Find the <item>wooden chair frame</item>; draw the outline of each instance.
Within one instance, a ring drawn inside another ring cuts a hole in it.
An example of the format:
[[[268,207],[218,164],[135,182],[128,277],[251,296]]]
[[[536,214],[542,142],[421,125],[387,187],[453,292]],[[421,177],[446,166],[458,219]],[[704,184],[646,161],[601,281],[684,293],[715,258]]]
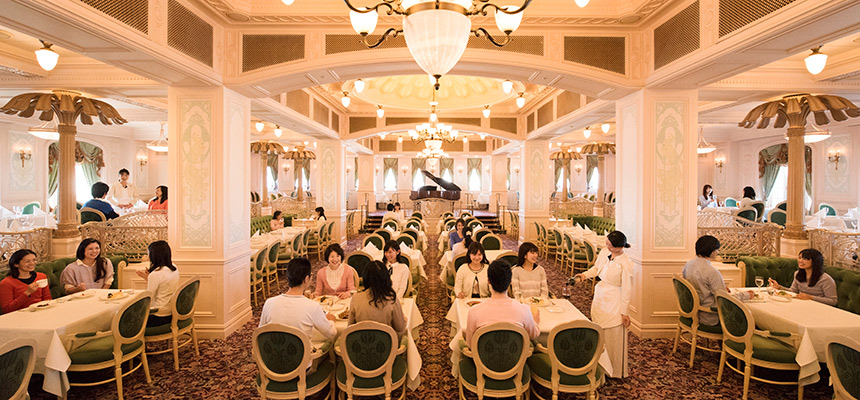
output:
[[[277,399],[304,399],[308,396],[318,393],[328,386],[330,387],[329,393],[322,399],[333,399],[335,394],[334,375],[337,370],[333,369],[331,374],[316,386],[307,388],[307,366],[312,359],[328,355],[328,353],[322,353],[316,356],[312,355],[311,350],[313,346],[309,338],[302,331],[297,328],[276,323],[270,323],[258,328],[253,332],[252,341],[252,356],[256,364],[260,377],[261,385],[255,385],[262,399],[272,398]],[[281,374],[275,372],[268,368],[262,360],[257,336],[269,332],[284,332],[298,337],[303,342],[303,354],[302,359],[297,368],[289,373]],[[265,389],[270,381],[285,382],[298,378],[297,391],[291,393],[271,392]]]
[[[604,379],[597,380],[596,375],[599,359],[605,348],[605,339],[602,328],[589,320],[575,320],[555,326],[549,334],[547,348],[540,344],[536,346],[537,351],[548,354],[551,360],[552,370],[551,381],[546,381],[532,372],[533,382],[552,390],[554,400],[558,400],[558,393],[587,393],[587,398],[591,400],[597,397],[597,388],[603,383]],[[554,346],[556,337],[560,332],[570,329],[579,329],[586,328],[594,330],[599,333],[598,345],[590,362],[583,367],[575,368],[568,367],[560,362]],[[590,384],[584,386],[560,385],[560,373],[576,376],[587,375]],[[539,400],[545,400],[538,393],[532,385],[532,392]]]
[[[839,344],[853,349],[856,351],[860,351],[860,342],[850,338],[840,335],[830,338],[825,350],[826,356],[826,363],[831,376],[831,382],[834,392],[834,398],[837,400],[857,400],[857,398],[851,395],[849,391],[845,388],[843,383],[839,378],[837,372],[837,366],[833,357],[831,346],[833,344]]]
[[[524,366],[528,357],[532,354],[530,340],[528,334],[523,327],[510,323],[495,323],[477,329],[470,343],[462,351],[463,356],[471,358],[475,362],[477,379],[476,385],[472,385],[465,381],[461,373],[458,379],[458,386],[460,399],[465,399],[463,388],[477,394],[479,400],[483,400],[484,396],[488,396],[496,398],[507,397],[515,397],[519,400],[524,393],[528,397],[529,385],[522,384]],[[509,370],[500,372],[494,371],[486,367],[479,353],[471,350],[472,343],[478,343],[481,336],[486,333],[499,330],[512,331],[521,335],[523,342],[523,350],[517,363]],[[512,390],[491,390],[485,388],[486,378],[497,380],[513,379],[516,387]]]
[[[399,381],[392,381],[392,368],[396,357],[406,352],[406,345],[401,345],[396,333],[391,326],[371,321],[364,321],[349,326],[345,329],[338,340],[338,344],[335,348],[336,353],[344,364],[346,371],[346,384],[337,381],[338,388],[342,391],[341,399],[345,393],[347,399],[352,400],[354,395],[363,396],[371,396],[384,395],[386,400],[390,400],[392,391],[402,387],[401,400],[405,397],[406,388],[403,387],[408,375],[408,370]],[[373,330],[382,331],[389,334],[391,338],[391,351],[385,363],[375,370],[362,370],[356,367],[351,358],[349,352],[345,350],[346,346],[345,342],[349,335],[361,330]],[[372,378],[383,375],[383,388],[354,388],[355,377]]]
[[[200,357],[197,334],[193,317],[195,312],[197,296],[195,296],[194,303],[188,313],[182,314],[178,311],[177,306],[178,295],[185,289],[196,282],[200,283],[200,276],[194,276],[178,287],[171,300],[171,305],[172,319],[170,324],[171,328],[171,332],[159,335],[145,336],[145,343],[150,343],[167,340],[171,340],[171,348],[158,351],[147,351],[147,355],[153,355],[162,354],[172,350],[174,361],[174,370],[179,372],[179,357],[178,350],[190,343],[194,346],[195,356]],[[178,321],[187,319],[192,318],[190,326],[182,328],[178,328]],[[180,342],[180,338],[183,334],[189,336],[184,342]],[[199,295],[199,286],[198,291],[197,295]]]
[[[20,385],[9,400],[19,400],[30,399],[29,395],[27,392],[29,382],[35,367],[36,355],[36,348],[37,343],[34,339],[28,338],[20,338],[1,344],[0,345],[0,355],[3,355],[11,351],[24,347],[30,347],[30,355],[22,381]]]
[[[690,318],[692,321],[690,328],[679,321],[676,330],[672,352],[674,354],[677,349],[679,340],[691,345],[689,367],[693,368],[695,354],[697,349],[715,353],[722,351],[705,346],[701,346],[697,344],[698,337],[723,341],[723,335],[699,331],[699,320],[698,311],[713,312],[701,306],[698,293],[691,283],[683,277],[681,273],[676,273],[673,277],[673,281],[677,281],[684,286],[692,293],[693,305],[693,309],[688,312],[683,309],[680,300],[676,294],[675,299],[680,317]],[[684,337],[684,333],[690,333],[690,338]]]
[[[264,297],[268,295],[265,288],[265,275],[258,280],[256,276],[258,272],[264,275],[264,272],[257,269],[257,261],[259,257],[265,257],[264,253],[268,250],[264,248],[257,251],[251,258],[251,263],[250,267],[251,271],[251,291],[255,307],[258,303],[257,292],[259,291]]]
[[[88,207],[82,207],[78,212],[79,216],[78,221],[82,221],[82,215],[84,212],[88,212],[93,213],[97,215],[101,218],[101,221],[87,221],[90,222],[102,222],[107,221],[107,219],[105,215],[100,211],[96,209]]]

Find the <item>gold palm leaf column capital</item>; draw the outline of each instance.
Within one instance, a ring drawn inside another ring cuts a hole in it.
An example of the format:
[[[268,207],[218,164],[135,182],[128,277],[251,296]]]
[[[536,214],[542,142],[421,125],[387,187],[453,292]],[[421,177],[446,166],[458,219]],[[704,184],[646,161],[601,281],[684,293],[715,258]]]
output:
[[[286,151],[282,157],[286,159],[301,160],[313,160],[317,158],[314,152],[309,150],[305,150],[305,146],[297,146],[294,150],[290,151]]]
[[[550,160],[581,160],[584,158],[582,154],[565,147],[562,147],[559,151],[555,152],[550,155]]]
[[[580,153],[584,155],[597,155],[616,154],[616,147],[615,143],[607,142],[594,142],[584,145],[581,150]]]
[[[846,121],[849,117],[853,118],[860,117],[860,108],[844,97],[832,95],[792,94],[779,99],[763,103],[753,108],[737,126],[745,128],[755,127],[759,129],[763,129],[769,126],[773,119],[773,128],[784,128],[787,122],[790,128],[801,128],[805,126],[809,113],[813,113],[816,125],[827,125],[830,121],[826,112],[830,111],[830,117],[836,121]]]
[[[10,115],[18,114],[21,118],[31,118],[36,112],[40,113],[38,118],[43,121],[53,121],[55,114],[60,125],[73,126],[78,119],[85,125],[92,125],[94,117],[98,118],[101,123],[105,125],[124,124],[128,122],[115,108],[106,102],[84,96],[77,92],[65,90],[55,90],[51,93],[27,93],[14,96],[7,104],[0,108],[0,112]]]
[[[258,141],[256,142],[251,142],[250,147],[251,152],[255,154],[285,154],[285,150],[283,145],[279,143],[275,142],[265,141]]]

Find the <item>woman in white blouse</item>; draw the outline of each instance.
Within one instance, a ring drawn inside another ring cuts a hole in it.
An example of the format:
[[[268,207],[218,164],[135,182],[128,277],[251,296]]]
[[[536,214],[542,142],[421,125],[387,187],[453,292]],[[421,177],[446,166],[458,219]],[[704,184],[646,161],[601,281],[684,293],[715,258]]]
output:
[[[388,270],[396,296],[398,300],[402,299],[407,293],[406,293],[409,288],[409,276],[411,273],[408,266],[398,261],[398,257],[400,254],[400,248],[398,242],[389,239],[384,246],[384,263]]]
[[[536,264],[538,256],[538,250],[537,246],[530,242],[525,242],[519,248],[517,266],[512,269],[512,291],[515,298],[526,297],[542,297],[546,298],[549,294],[548,289],[546,272],[544,268]]]
[[[119,181],[111,185],[107,198],[111,202],[121,208],[128,209],[132,208],[136,200],[136,187],[132,183],[128,181],[130,174],[127,169],[123,168],[118,172],[119,176]]]
[[[477,242],[472,242],[468,248],[466,253],[469,259],[469,263],[460,266],[456,273],[455,280],[455,292],[458,298],[482,298],[490,296],[489,283],[488,284],[487,271],[488,263],[483,246]]]
[[[148,246],[148,251],[150,266],[147,270],[138,270],[137,275],[147,281],[147,289],[152,295],[153,300],[150,308],[157,311],[151,313],[147,322],[147,326],[158,326],[169,324],[172,318],[172,309],[171,300],[178,286],[179,280],[179,274],[177,269],[172,263],[171,249],[166,241],[155,241]]]
[[[609,376],[615,378],[628,377],[627,352],[627,329],[631,321],[627,314],[632,295],[633,279],[633,264],[624,252],[629,246],[625,235],[619,231],[613,231],[607,235],[606,248],[600,251],[593,267],[585,272],[574,276],[576,282],[600,276],[600,282],[596,285],[591,310],[592,321],[603,328],[606,339],[606,348],[610,358],[613,373]]]

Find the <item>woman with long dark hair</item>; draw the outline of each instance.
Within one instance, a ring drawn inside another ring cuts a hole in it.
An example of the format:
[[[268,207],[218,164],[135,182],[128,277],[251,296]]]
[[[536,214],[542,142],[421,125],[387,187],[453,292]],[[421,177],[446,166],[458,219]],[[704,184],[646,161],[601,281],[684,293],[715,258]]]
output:
[[[703,188],[702,194],[699,198],[699,206],[703,209],[709,207],[714,207],[718,206],[718,201],[716,196],[713,192],[713,188],[710,184],[706,184]]]
[[[753,187],[749,186],[745,186],[743,190],[743,197],[738,205],[739,208],[743,208],[749,206],[756,201],[756,193]]]
[[[33,304],[46,300],[50,300],[51,296],[47,276],[40,272],[35,271],[37,260],[36,253],[28,249],[19,249],[9,257],[9,273],[0,283],[0,308],[4,314],[28,307]]]
[[[67,265],[61,274],[60,281],[64,286],[66,293],[70,294],[83,291],[89,289],[109,289],[114,281],[114,269],[110,260],[102,256],[100,244],[98,240],[92,238],[88,238],[81,241],[76,252],[76,261]]]
[[[352,298],[349,310],[348,324],[352,324],[364,321],[374,321],[390,326],[397,332],[400,337],[406,332],[406,320],[400,302],[396,301],[397,297],[393,288],[388,269],[381,261],[373,261],[367,265],[363,277],[363,282],[366,290],[355,294]]]
[[[275,231],[284,228],[284,221],[281,210],[278,210],[273,212],[272,218],[270,221],[270,227],[271,231]]]
[[[606,339],[606,347],[611,363],[613,372],[610,377],[619,378],[628,377],[627,348],[627,328],[630,323],[628,312],[633,290],[633,263],[623,251],[630,246],[625,235],[619,231],[613,231],[607,235],[605,248],[600,251],[596,258],[594,266],[585,272],[575,275],[576,281],[600,277],[600,282],[595,286],[591,312],[592,321],[603,328]]]
[[[537,246],[530,242],[525,242],[519,248],[517,266],[512,269],[512,278],[511,287],[515,298],[524,297],[548,297],[549,293],[548,288],[546,272],[544,268],[536,264],[538,256],[538,250]]]
[[[453,249],[454,245],[464,240],[466,235],[465,232],[466,227],[466,223],[463,218],[459,218],[455,224],[455,229],[449,233],[449,249]]]
[[[409,288],[408,280],[411,273],[408,266],[399,261],[400,251],[399,243],[393,240],[388,240],[384,246],[384,263],[389,273],[391,279],[392,285],[398,299],[402,299],[406,295]]]
[[[455,275],[455,292],[458,298],[467,298],[465,297],[479,298],[490,297],[490,292],[487,274],[488,263],[483,246],[477,242],[472,242],[466,253],[469,261],[467,264],[460,266]]]
[[[178,286],[179,280],[179,274],[177,268],[173,265],[170,245],[165,241],[155,241],[148,246],[150,265],[148,269],[137,271],[137,275],[147,281],[147,291],[153,294],[153,300],[150,308],[157,310],[151,313],[147,322],[147,326],[160,326],[170,323],[172,318],[171,300]]]
[[[795,273],[793,282],[789,290],[797,294],[797,299],[806,300],[812,300],[833,306],[837,306],[837,289],[834,279],[828,274],[823,271],[823,255],[816,249],[809,248],[803,250],[799,253],[797,261],[799,269]],[[770,284],[777,290],[784,289],[775,280],[769,279]]]
[[[167,210],[168,204],[168,190],[167,186],[160,185],[162,186],[157,186],[156,191],[155,190],[156,196],[150,200],[148,207],[149,210]]]

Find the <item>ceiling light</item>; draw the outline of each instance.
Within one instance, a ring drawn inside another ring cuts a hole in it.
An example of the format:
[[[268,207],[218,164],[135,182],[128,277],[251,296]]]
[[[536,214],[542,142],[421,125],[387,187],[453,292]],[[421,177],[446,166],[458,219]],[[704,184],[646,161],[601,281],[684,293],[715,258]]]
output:
[[[157,152],[168,152],[168,143],[167,138],[165,134],[164,127],[165,123],[161,123],[161,126],[158,140],[147,143],[146,147],[151,150]]]
[[[699,127],[699,137],[697,147],[697,154],[706,154],[715,151],[716,147],[704,139],[703,131],[703,127]]]
[[[312,144],[312,145],[314,148],[317,147],[317,143],[315,140]]]
[[[380,133],[379,135],[380,139],[385,139],[386,137],[386,133]]]
[[[513,82],[509,80],[505,80],[502,84],[503,91],[507,94],[511,92],[513,88]]]
[[[828,56],[825,54],[819,52],[821,45],[819,47],[812,49],[812,54],[808,56],[804,59],[807,70],[812,74],[815,75],[819,74],[825,68]]]
[[[348,95],[348,92],[343,92],[343,96],[341,99],[341,101],[344,107],[349,107],[351,100]]]
[[[479,136],[481,140],[484,140],[485,139],[487,135],[483,133],[480,133]]]
[[[293,4],[294,0],[282,0],[282,1],[285,5],[289,6]]]
[[[522,93],[520,93],[518,97],[516,99],[516,104],[518,108],[522,108],[524,106],[525,102],[524,94]]]
[[[588,5],[588,4],[590,0],[575,0],[575,3],[581,8],[583,8]]]
[[[307,141],[305,141],[303,142],[305,146],[308,146],[309,142]]]
[[[58,60],[59,56],[56,52],[51,49],[52,44],[41,40],[40,41],[43,45],[43,47],[35,51],[36,56],[40,67],[47,71],[51,71],[56,67]]]
[[[383,118],[384,116],[385,110],[384,110],[382,105],[378,105],[378,109],[376,111],[378,118]]]
[[[51,141],[59,141],[59,134],[56,127],[49,127],[50,121],[45,121],[40,125],[36,127],[31,127],[28,129],[28,133],[38,138]]]
[[[260,121],[259,121],[255,123],[255,129],[256,129],[258,133],[260,133],[264,130],[265,126],[264,122]]]
[[[282,130],[277,124],[275,130],[274,128],[274,133],[276,137],[281,137],[282,133]]]
[[[484,118],[489,118],[491,114],[490,106],[488,105],[484,107],[484,108],[482,111]]]
[[[561,148],[562,144],[561,142],[557,142],[556,144],[559,148],[560,146]]]
[[[830,138],[831,136],[831,131],[822,131],[814,125],[812,125],[813,130],[806,132],[803,138],[805,144],[817,143]],[[788,136],[785,136],[785,139],[788,140]]]
[[[436,122],[438,119],[438,115],[435,113],[437,112],[431,112],[429,116],[429,120],[432,122]]]
[[[592,132],[591,133],[590,127],[586,127],[586,128],[583,132],[584,137],[587,139],[590,137]]]
[[[363,80],[359,79],[354,82],[354,86],[356,93],[362,93],[365,88],[365,83]]]
[[[608,123],[604,123],[601,125],[601,129],[604,134],[606,134],[609,132],[610,128],[610,124]]]
[[[402,136],[398,136],[398,143],[402,143],[403,142],[403,138]]]
[[[464,145],[466,143],[468,143],[468,137],[464,136],[463,137],[463,141]]]

